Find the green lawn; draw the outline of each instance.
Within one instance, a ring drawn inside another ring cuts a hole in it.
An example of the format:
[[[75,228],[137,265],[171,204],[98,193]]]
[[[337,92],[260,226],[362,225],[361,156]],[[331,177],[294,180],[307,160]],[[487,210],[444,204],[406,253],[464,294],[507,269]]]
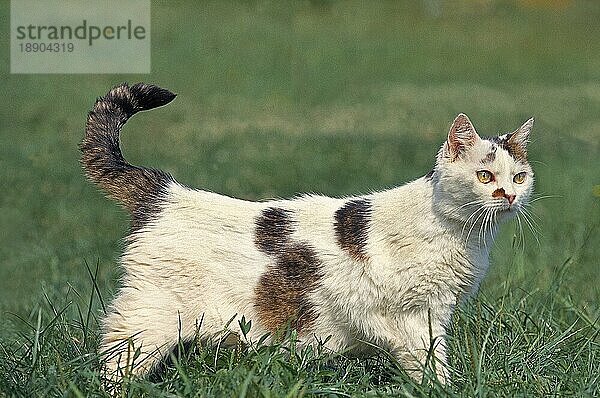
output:
[[[163,168],[188,185],[248,199],[290,196],[303,191],[337,196],[365,192],[401,184],[429,172],[452,119],[459,112],[467,113],[484,136],[514,129],[532,115],[536,120],[529,152],[537,175],[537,196],[550,196],[533,203],[539,235],[525,229],[523,244],[516,222],[505,225],[492,254],[492,268],[478,297],[457,312],[451,332],[452,387],[413,383],[385,354],[365,360],[319,351],[289,351],[270,346],[226,351],[203,343],[174,358],[162,377],[133,380],[124,387],[123,396],[447,396],[600,395],[600,4],[593,0],[572,2],[568,9],[516,6],[530,1],[470,0],[446,1],[439,14],[431,8],[435,1],[345,2],[338,1],[272,2],[260,1],[231,2],[155,1],[152,6],[152,75],[9,75],[8,34],[0,35],[2,99],[0,111],[0,298],[0,396],[101,396],[96,353],[102,305],[92,281],[107,304],[119,283],[116,263],[128,227],[126,214],[84,179],[78,162],[78,147],[87,113],[96,98],[121,81],[156,83],[180,94],[168,107],[135,116],[124,128],[123,151],[131,162]],[[8,26],[9,2],[0,4],[0,19]]]

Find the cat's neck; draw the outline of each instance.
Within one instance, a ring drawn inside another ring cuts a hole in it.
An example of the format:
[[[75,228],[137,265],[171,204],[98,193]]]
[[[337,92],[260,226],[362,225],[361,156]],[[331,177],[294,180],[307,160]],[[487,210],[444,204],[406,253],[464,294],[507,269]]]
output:
[[[428,179],[423,177],[402,186],[374,194],[377,205],[375,214],[376,222],[381,228],[387,230],[387,236],[418,236],[426,242],[441,239],[453,241],[458,245],[469,251],[482,251],[489,252],[498,228],[497,223],[487,219],[474,217],[466,220],[451,217],[446,213],[440,210],[435,202],[433,183]]]

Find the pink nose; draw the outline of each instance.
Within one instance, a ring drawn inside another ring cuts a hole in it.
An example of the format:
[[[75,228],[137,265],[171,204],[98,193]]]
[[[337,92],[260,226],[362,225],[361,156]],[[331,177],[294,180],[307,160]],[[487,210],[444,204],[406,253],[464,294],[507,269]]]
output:
[[[513,203],[516,197],[516,195],[514,194],[504,194],[504,197],[508,200],[509,204],[509,205]]]

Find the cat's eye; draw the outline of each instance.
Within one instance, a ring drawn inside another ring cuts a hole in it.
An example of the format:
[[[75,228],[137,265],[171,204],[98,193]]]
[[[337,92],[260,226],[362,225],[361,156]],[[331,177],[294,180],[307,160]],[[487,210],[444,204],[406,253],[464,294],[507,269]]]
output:
[[[490,171],[484,170],[479,170],[481,171],[477,171],[477,176],[480,182],[486,184],[493,181],[494,180],[494,176],[493,175]]]
[[[519,172],[521,173],[517,173],[513,178],[513,181],[518,184],[522,184],[525,180],[527,173],[525,172]]]

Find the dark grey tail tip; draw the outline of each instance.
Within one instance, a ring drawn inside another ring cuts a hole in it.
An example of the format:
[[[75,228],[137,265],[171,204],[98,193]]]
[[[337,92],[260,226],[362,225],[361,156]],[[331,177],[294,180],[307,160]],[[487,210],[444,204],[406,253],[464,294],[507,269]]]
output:
[[[132,95],[137,101],[137,106],[138,110],[148,110],[168,104],[176,97],[176,94],[166,89],[154,85],[142,83],[141,82],[133,85],[129,88]]]
[[[98,99],[95,108],[100,104],[108,102],[117,105],[129,117],[138,112],[155,108],[165,105],[172,101],[177,96],[170,91],[157,86],[143,83],[137,83],[131,86],[126,83],[114,87],[105,96]]]

